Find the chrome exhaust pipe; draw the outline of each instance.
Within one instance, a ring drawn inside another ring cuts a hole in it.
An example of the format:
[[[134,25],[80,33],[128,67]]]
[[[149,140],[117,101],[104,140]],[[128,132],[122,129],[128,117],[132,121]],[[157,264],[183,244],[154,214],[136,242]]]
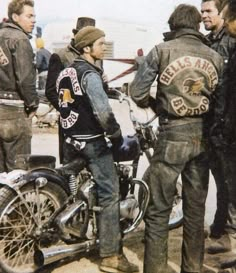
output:
[[[54,262],[67,257],[77,254],[81,252],[87,252],[97,247],[98,243],[98,240],[94,239],[92,240],[88,240],[84,242],[70,245],[59,245],[48,248],[44,248],[36,250],[34,254],[34,262],[36,266],[40,267]]]
[[[78,229],[78,230],[68,225],[67,224],[68,220],[74,217],[78,211],[79,210],[85,210],[87,209],[87,205],[86,202],[82,201],[81,199],[70,205],[62,212],[57,216],[55,220],[56,224],[58,227],[61,234],[61,237],[65,239],[69,239],[70,237],[69,233],[70,234],[72,234],[78,237],[84,237],[84,235],[81,230]]]

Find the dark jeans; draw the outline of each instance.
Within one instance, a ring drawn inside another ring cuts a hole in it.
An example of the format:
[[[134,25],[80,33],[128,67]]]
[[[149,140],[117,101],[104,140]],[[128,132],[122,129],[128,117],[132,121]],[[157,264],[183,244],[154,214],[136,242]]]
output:
[[[227,164],[227,177],[228,197],[228,216],[229,214],[228,220],[226,226],[226,231],[229,233],[235,235],[233,236],[236,240],[236,149],[234,148],[228,150],[225,155],[226,160]]]
[[[150,201],[145,218],[145,242],[144,265],[144,273],[167,273],[168,241],[168,223],[175,194],[177,177],[181,174],[183,186],[183,215],[184,213],[183,228],[182,259],[181,268],[183,272],[201,272],[204,255],[204,225],[205,203],[208,189],[209,171],[208,160],[206,151],[206,143],[204,139],[202,121],[175,126],[170,124],[161,126],[157,144],[150,166],[150,181],[149,181],[151,196]]]
[[[121,246],[121,241],[119,209],[119,183],[118,178],[114,164],[112,155],[111,151],[107,146],[107,144],[104,138],[100,138],[100,139],[86,144],[85,148],[79,152],[74,149],[72,145],[66,144],[67,145],[65,157],[73,159],[77,156],[81,156],[85,158],[89,163],[89,167],[93,175],[95,181],[97,185],[98,204],[102,209],[99,215],[99,231],[100,253],[100,257],[105,257],[119,254]]]
[[[210,168],[214,178],[216,185],[217,192],[216,199],[217,203],[212,229],[213,227],[212,232],[215,233],[223,234],[227,220],[229,216],[228,211],[228,193],[227,176],[228,162],[225,155],[224,151],[213,147],[210,150]]]
[[[23,108],[10,106],[0,105],[0,172],[8,172],[12,171],[15,167],[15,158],[17,154],[29,154],[31,151],[31,142],[32,132],[31,123],[31,119],[26,118],[26,115]]]

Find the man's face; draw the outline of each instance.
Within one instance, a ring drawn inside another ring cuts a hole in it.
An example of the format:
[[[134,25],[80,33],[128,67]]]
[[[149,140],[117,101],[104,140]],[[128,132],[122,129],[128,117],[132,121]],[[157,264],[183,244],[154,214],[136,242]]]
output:
[[[14,13],[12,17],[15,22],[27,33],[32,33],[35,23],[36,23],[34,9],[33,7],[26,5],[25,5],[23,9],[23,12],[19,15],[18,15]]]
[[[215,32],[216,32],[220,29],[223,24],[223,20],[221,15],[215,5],[215,2],[213,1],[206,1],[208,2],[203,2],[201,5],[201,11],[202,19],[205,29],[208,30]]]
[[[94,42],[92,47],[91,48],[90,54],[93,59],[96,60],[100,60],[104,58],[105,51],[106,49],[105,39],[106,38],[102,37],[100,38]]]

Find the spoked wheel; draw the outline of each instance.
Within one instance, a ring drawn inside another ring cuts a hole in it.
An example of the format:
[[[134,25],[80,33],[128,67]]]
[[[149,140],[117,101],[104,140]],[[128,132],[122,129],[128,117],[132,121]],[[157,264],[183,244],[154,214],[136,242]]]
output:
[[[121,225],[123,231],[123,235],[134,230],[141,222],[144,216],[149,200],[150,194],[149,189],[146,183],[142,180],[136,179],[132,179],[129,184],[128,192],[125,199],[120,202]],[[139,192],[142,192],[142,196],[140,196]]]
[[[179,181],[177,181],[176,188],[176,193],[174,199],[172,210],[169,220],[169,228],[170,230],[181,226],[183,221],[183,217],[182,198],[182,183]],[[149,167],[145,172],[143,176],[143,180],[146,181],[150,180],[149,179]],[[141,191],[138,195],[142,195]]]
[[[37,269],[33,261],[34,250],[41,244],[39,239],[42,232],[42,227],[52,215],[62,204],[65,200],[67,196],[61,187],[49,181],[44,187],[38,188],[37,189],[33,183],[28,184],[21,188],[21,194],[17,196],[14,191],[6,187],[0,190],[0,267],[4,272],[11,273],[32,273]]]
[[[183,221],[183,216],[182,199],[182,184],[179,180],[176,185],[176,192],[173,205],[171,215],[170,213],[169,224],[169,229],[172,229],[177,228],[181,226]]]

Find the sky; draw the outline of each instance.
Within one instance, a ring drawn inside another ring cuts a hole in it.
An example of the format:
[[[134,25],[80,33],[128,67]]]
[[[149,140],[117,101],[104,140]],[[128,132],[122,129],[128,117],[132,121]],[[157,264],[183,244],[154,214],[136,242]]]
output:
[[[181,3],[186,3],[194,5],[198,8],[200,7],[201,0],[82,0],[35,0],[35,8],[37,25],[43,27],[46,23],[56,21],[70,20],[74,19],[76,21],[78,17],[85,16],[92,17],[96,19],[111,19],[125,22],[129,22],[147,25],[152,25],[156,24],[160,27],[161,24],[166,24],[169,17],[175,6]],[[0,19],[7,16],[7,6],[10,0],[0,0]]]

